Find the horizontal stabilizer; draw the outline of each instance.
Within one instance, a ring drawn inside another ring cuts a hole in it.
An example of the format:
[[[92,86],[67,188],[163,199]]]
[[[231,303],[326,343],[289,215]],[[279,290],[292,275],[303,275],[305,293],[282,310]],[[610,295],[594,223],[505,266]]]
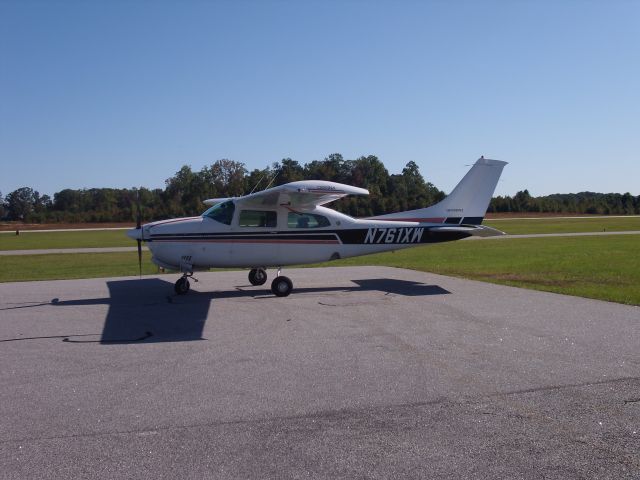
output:
[[[506,235],[505,233],[491,227],[480,225],[454,225],[452,226],[433,227],[428,230],[433,234],[438,235],[438,233],[446,234],[448,235],[452,233],[465,233],[469,236],[482,237],[489,237]]]

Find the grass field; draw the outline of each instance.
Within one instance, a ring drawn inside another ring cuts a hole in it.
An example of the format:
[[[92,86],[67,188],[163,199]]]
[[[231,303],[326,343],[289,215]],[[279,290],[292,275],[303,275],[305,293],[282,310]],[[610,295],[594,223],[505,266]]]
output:
[[[62,232],[34,232],[22,231],[18,237],[13,233],[4,233],[0,234],[0,250],[20,250],[43,249],[80,248],[114,247],[135,246],[137,243],[126,236],[126,230],[106,230],[102,231],[84,231]]]
[[[497,219],[485,220],[482,224],[487,225],[510,234],[533,234],[556,233],[594,232],[611,231],[630,231],[635,230],[640,231],[640,217],[636,216],[631,217],[602,217],[590,218],[586,217],[574,218],[555,218],[551,217],[535,219]]]
[[[587,297],[640,306],[640,235],[623,236],[538,238],[528,239],[506,239],[499,241],[467,241],[430,245],[395,252],[342,260],[321,265],[385,265],[456,276],[514,286]],[[138,275],[137,252],[106,254],[68,254],[0,257],[0,282],[30,280],[123,276]],[[145,251],[143,273],[156,274],[158,269],[151,264],[149,254]]]
[[[506,239],[499,241],[467,241],[439,244],[365,257],[359,257],[332,262],[331,265],[381,265],[399,267],[496,283],[636,305],[640,305],[640,235],[617,236],[536,238],[526,239]]]
[[[126,276],[139,275],[137,252],[125,252],[123,253],[77,254],[29,255],[0,256],[0,282],[87,278]],[[149,252],[143,251],[143,274],[158,274],[158,268],[150,262],[151,256]]]
[[[124,230],[107,230],[103,231],[45,232],[32,232],[24,231],[18,236],[12,233],[0,233],[0,250],[56,249],[69,248],[114,247],[135,246],[135,242],[128,238]],[[621,231],[640,230],[640,217],[583,218],[567,219],[561,219],[551,217],[539,219],[513,220],[488,220],[483,223],[510,234],[562,233],[579,232]]]

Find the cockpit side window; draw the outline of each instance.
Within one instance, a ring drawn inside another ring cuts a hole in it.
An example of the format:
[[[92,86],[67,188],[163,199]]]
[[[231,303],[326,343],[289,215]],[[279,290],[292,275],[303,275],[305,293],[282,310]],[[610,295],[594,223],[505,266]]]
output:
[[[326,217],[316,214],[308,213],[288,212],[287,222],[288,228],[318,228],[330,226],[330,222]]]
[[[241,209],[238,222],[240,227],[266,227],[275,228],[277,225],[277,211],[242,210]]]
[[[230,225],[233,218],[235,207],[234,203],[231,199],[229,201],[217,204],[213,206],[207,210],[202,214],[203,217],[207,217],[212,219],[223,224]]]

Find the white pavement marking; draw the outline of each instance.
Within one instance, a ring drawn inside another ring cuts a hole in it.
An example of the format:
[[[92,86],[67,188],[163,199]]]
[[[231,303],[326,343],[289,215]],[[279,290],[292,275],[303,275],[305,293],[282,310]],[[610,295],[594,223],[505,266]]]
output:
[[[639,218],[640,215],[608,215],[602,216],[565,216],[529,217],[500,218],[489,218],[485,217],[484,220],[489,222],[498,221],[523,220],[550,220],[573,219],[595,219],[618,218]]]
[[[0,251],[0,256],[36,255],[55,254],[72,254],[95,253],[108,253],[129,252],[133,252],[137,251],[137,247],[116,247],[94,248],[78,248],[56,249],[46,249],[24,250],[8,250]],[[148,250],[147,246],[143,246],[143,250]]]
[[[584,232],[562,233],[532,234],[516,234],[518,235],[510,234],[487,237],[467,237],[470,239],[484,240],[497,239],[511,239],[534,238],[561,237],[590,236],[628,235],[635,235],[640,234],[640,231],[614,231],[610,232]]]
[[[127,230],[135,227],[101,227],[99,228],[85,228],[53,229],[43,229],[35,230],[23,229],[17,228],[12,230],[0,231],[0,234],[11,234],[15,235],[16,230],[20,231],[21,234],[28,233],[38,233],[61,232],[71,232],[94,231],[124,230]]]

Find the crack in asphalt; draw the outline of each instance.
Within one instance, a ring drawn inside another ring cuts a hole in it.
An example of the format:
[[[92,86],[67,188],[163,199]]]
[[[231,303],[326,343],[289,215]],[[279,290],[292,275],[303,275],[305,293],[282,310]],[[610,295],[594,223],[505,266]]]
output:
[[[429,401],[396,404],[322,411],[293,415],[276,416],[244,420],[224,420],[183,425],[171,425],[148,428],[128,430],[118,430],[106,432],[79,433],[75,434],[18,438],[0,440],[0,444],[79,438],[92,438],[106,436],[131,435],[147,435],[163,431],[180,430],[187,430],[196,428],[241,425],[256,425],[279,421],[349,418],[355,414],[364,415],[370,415],[387,410],[402,409],[408,409],[447,404],[456,405],[472,405],[486,399],[565,389],[589,387],[615,383],[632,382],[640,382],[640,377],[622,377],[613,379],[572,384],[547,386],[481,395],[474,397],[464,397],[458,400],[447,397],[442,397]],[[631,403],[640,402],[640,398],[624,401],[624,403]],[[483,415],[488,414],[488,412],[478,412]]]

